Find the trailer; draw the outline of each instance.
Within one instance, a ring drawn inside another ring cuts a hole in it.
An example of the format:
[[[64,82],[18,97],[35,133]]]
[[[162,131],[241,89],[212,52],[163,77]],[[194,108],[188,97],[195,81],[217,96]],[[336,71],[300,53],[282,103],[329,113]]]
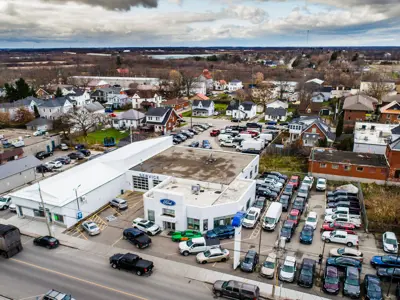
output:
[[[1,255],[5,258],[9,258],[22,251],[23,249],[21,241],[21,236],[20,231],[17,227],[10,225],[6,225],[0,224],[0,255]]]

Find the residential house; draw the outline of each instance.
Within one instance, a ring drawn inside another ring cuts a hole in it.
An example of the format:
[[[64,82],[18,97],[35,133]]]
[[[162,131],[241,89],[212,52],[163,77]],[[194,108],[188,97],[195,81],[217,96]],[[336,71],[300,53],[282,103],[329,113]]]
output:
[[[37,98],[46,100],[49,99],[53,98],[54,96],[53,94],[43,88],[39,88],[36,92],[36,94]]]
[[[375,85],[384,85],[385,88],[388,92],[388,94],[392,94],[394,90],[395,92],[396,90],[396,86],[395,82],[373,82],[361,81],[360,87],[360,91],[361,93],[365,93],[369,91]]]
[[[209,100],[210,98],[203,94],[196,94],[195,96],[191,97],[190,101],[191,100]]]
[[[329,99],[333,98],[332,95],[332,90],[333,90],[332,86],[323,86],[321,93],[324,95],[324,101],[328,101]]]
[[[150,108],[146,113],[146,126],[154,128],[154,132],[158,132],[164,134],[169,134],[177,125],[180,119],[179,115],[176,112],[173,108],[161,107],[156,108]]]
[[[389,169],[388,176],[389,180],[397,182],[400,182],[400,126],[399,126],[392,130],[392,141],[387,145],[386,154],[386,158],[389,164]]]
[[[190,108],[190,101],[185,98],[177,98],[168,100],[162,102],[161,107],[170,107],[174,109],[174,110],[178,112],[179,111],[185,110]]]
[[[58,97],[53,99],[45,101],[44,101],[38,106],[38,110],[41,117],[44,118],[54,120],[59,118],[63,113],[67,113],[72,107],[73,109],[73,104],[71,103],[67,97]]]
[[[196,81],[194,82],[193,82],[190,88],[190,91],[189,91],[191,95],[196,94],[207,94],[207,86],[205,82],[200,81]],[[187,92],[185,91],[184,91],[185,93]]]
[[[316,115],[312,116],[301,116],[292,120],[289,125],[289,142],[291,143],[299,139],[300,139],[301,135],[304,130],[304,129],[308,127],[319,119],[319,115]]]
[[[378,102],[378,100],[372,97],[361,94],[356,95],[345,98],[343,106],[344,116],[344,128],[353,128],[356,122],[370,120],[373,113]]]
[[[331,92],[331,98],[339,98],[351,96],[351,87],[347,87],[343,85],[336,85],[338,86],[333,86]]]
[[[65,96],[68,99],[70,103],[77,107],[82,107],[92,102],[89,92],[85,90],[78,89],[74,89],[73,92],[71,92]]]
[[[108,88],[110,86],[108,82],[104,80],[100,79],[93,79],[95,80],[91,80],[87,85],[87,87],[91,90],[95,90],[104,88]]]
[[[334,143],[336,137],[335,133],[331,130],[330,126],[326,124],[323,120],[317,116],[313,116],[311,117],[301,117],[293,120],[289,125],[289,141],[293,142],[300,139],[302,146],[307,147],[312,147],[317,146],[319,141],[326,139],[328,146]]]
[[[84,107],[88,112],[93,113],[99,114],[103,114],[105,113],[105,109],[103,105],[102,105],[98,102],[93,102],[84,106]]]
[[[388,104],[394,101],[399,102],[400,104],[400,94],[395,94],[397,95],[387,95],[383,97],[382,98],[382,104],[383,106]]]
[[[146,115],[138,111],[131,109],[129,110],[119,114],[117,117],[113,118],[112,125],[115,128],[119,130],[119,129],[123,129],[130,128],[136,129],[142,125]]]
[[[49,119],[43,118],[37,118],[27,123],[26,126],[28,130],[36,131],[39,130],[45,131],[52,130],[53,128],[53,121]]]
[[[243,85],[242,81],[238,80],[239,79],[235,79],[231,81],[228,84],[228,91],[230,92],[234,92],[238,90],[243,89]]]
[[[325,100],[326,102],[324,94],[321,92],[314,92],[312,95],[311,101],[317,103],[323,103]]]
[[[224,91],[228,89],[228,86],[226,81],[224,80],[217,80],[215,81],[214,82],[214,90],[219,91]]]
[[[123,107],[127,105],[131,104],[132,99],[130,98],[125,94],[117,94],[119,95],[109,96],[106,104],[104,105],[109,106],[110,106],[116,109],[119,108]]]
[[[364,122],[356,122],[354,129],[354,143],[353,152],[364,153],[385,154],[388,143],[392,140],[392,130],[395,130],[400,125],[391,124],[387,124]]]
[[[197,79],[200,82],[204,82],[206,85],[206,89],[208,90],[212,90],[213,88],[213,81],[212,74],[208,69],[204,69],[202,73]]]
[[[32,113],[34,113],[34,106],[38,107],[43,101],[43,100],[30,96],[26,97],[26,98],[15,101],[11,103],[0,103],[0,112],[8,113],[10,114],[10,118],[13,119],[17,110],[22,107],[26,109]]]
[[[192,103],[192,115],[195,116],[213,116],[214,114],[215,107],[214,106],[214,102],[211,100],[193,100]]]
[[[380,108],[380,121],[381,123],[392,124],[399,124],[400,122],[400,103],[396,101],[394,101]]]
[[[235,100],[229,104],[226,111],[226,115],[238,119],[246,119],[246,120],[254,118],[256,115],[257,106],[255,103],[248,101],[241,103],[239,101]]]
[[[134,92],[135,93],[131,96],[132,106],[133,108],[142,109],[144,108],[147,109],[150,107],[160,107],[163,100],[161,93],[151,90],[139,90]]]
[[[288,103],[278,100],[276,100],[267,104],[266,105],[265,116],[265,120],[268,121],[286,121],[287,117],[288,105]]]
[[[101,103],[105,103],[107,102],[109,97],[112,97],[121,93],[121,88],[119,87],[109,87],[107,88],[103,88],[95,90],[91,95],[91,99],[94,101],[97,101]]]
[[[309,100],[307,101],[302,101],[299,106],[298,109],[299,114],[302,116],[312,116],[319,115],[321,111],[322,107],[322,105],[321,103],[313,102]]]

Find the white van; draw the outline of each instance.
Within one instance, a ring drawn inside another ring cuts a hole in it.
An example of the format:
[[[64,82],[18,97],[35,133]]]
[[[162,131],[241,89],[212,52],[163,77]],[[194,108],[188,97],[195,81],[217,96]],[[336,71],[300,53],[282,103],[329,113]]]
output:
[[[263,229],[273,231],[278,223],[281,217],[282,211],[282,204],[278,202],[272,202],[267,211],[267,212],[264,217],[262,225]]]
[[[219,142],[224,141],[233,140],[233,136],[230,134],[221,134],[218,136],[218,140]]]

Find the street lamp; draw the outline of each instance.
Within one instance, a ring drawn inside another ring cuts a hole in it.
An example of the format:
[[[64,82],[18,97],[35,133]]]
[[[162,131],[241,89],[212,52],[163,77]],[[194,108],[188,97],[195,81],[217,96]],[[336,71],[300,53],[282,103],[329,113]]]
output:
[[[81,185],[80,183],[76,188],[72,189],[75,191],[76,200],[78,209],[79,212],[80,210],[80,209],[78,197],[77,191],[78,189]]]

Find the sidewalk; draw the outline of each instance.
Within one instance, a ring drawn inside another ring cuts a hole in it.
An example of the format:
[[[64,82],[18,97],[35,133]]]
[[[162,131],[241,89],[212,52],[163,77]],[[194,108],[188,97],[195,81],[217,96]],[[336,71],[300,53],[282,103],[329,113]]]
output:
[[[212,284],[217,280],[235,280],[250,283],[259,286],[262,296],[266,298],[271,298],[272,290],[272,285],[267,283],[251,280],[247,280],[240,277],[234,276],[227,274],[181,263],[140,253],[144,259],[153,260],[155,267],[155,272],[160,268],[164,272],[168,272],[173,276],[182,276],[194,280],[206,283]],[[118,253],[125,253],[127,249],[118,248],[103,244],[63,234],[64,229],[54,225],[53,231],[55,237],[59,239],[61,244],[65,246],[75,248],[87,252],[106,257],[107,258],[113,254]],[[22,234],[34,237],[48,234],[46,224],[42,222],[31,220],[21,219],[16,216],[9,219],[0,219],[0,223],[13,225],[19,228]],[[275,294],[275,299],[296,299],[319,300],[329,300],[324,298],[314,295],[300,292],[285,288],[276,287]]]

